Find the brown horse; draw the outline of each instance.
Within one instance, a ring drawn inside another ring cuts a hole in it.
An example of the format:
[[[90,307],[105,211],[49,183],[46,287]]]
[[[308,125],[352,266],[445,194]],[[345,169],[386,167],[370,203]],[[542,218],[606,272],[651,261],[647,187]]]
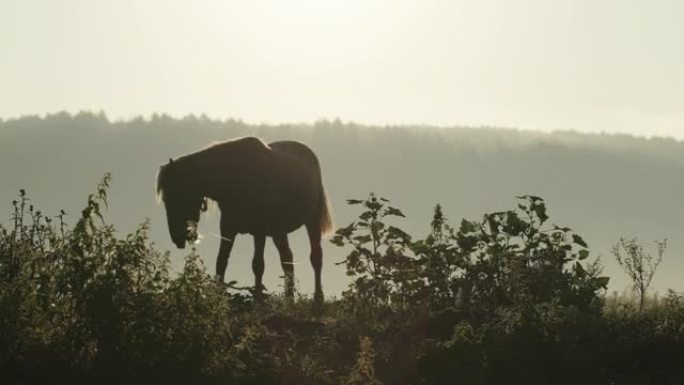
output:
[[[288,242],[288,234],[305,224],[309,236],[311,249],[310,259],[315,273],[315,302],[322,303],[323,297],[321,279],[322,257],[321,236],[331,230],[333,226],[323,185],[319,164],[316,156],[306,145],[293,141],[282,141],[266,144],[257,138],[248,137],[216,144],[202,150],[171,160],[160,168],[157,178],[157,193],[165,206],[171,239],[178,248],[184,248],[186,241],[196,241],[200,211],[206,211],[208,198],[215,201],[221,212],[220,225],[221,241],[216,266],[217,279],[222,283],[236,233],[248,233],[253,235],[255,248],[252,266],[255,277],[255,295],[258,299],[263,292],[264,252],[265,238],[271,236],[279,253],[285,278],[285,296],[292,299],[294,290],[294,274],[293,255]]]

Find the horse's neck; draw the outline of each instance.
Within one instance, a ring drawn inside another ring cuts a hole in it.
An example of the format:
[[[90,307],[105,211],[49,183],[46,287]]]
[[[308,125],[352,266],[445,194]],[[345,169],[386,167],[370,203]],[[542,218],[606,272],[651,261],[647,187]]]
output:
[[[193,174],[188,180],[194,180],[199,191],[204,196],[219,202],[223,200],[228,201],[237,197],[233,194],[241,194],[243,190],[249,190],[255,187],[251,185],[260,178],[254,176],[270,166],[270,159],[257,145],[264,145],[260,142],[256,143],[235,143],[235,146],[225,146],[195,153],[191,157],[192,166],[190,168]]]
[[[196,153],[195,154],[187,155],[183,159],[179,159],[178,162],[182,162],[183,174],[182,178],[187,189],[197,190],[198,194],[205,195],[206,184],[204,174],[201,170],[204,168],[204,159]]]
[[[203,197],[210,198],[217,201],[226,194],[226,185],[224,181],[229,180],[234,172],[229,162],[223,162],[221,155],[214,151],[202,151],[194,154],[188,158],[187,179],[198,191]]]

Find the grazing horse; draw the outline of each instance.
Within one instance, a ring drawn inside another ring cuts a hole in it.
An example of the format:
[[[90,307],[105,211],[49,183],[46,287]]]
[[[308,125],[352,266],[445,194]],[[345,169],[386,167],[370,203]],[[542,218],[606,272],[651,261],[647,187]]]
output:
[[[288,242],[288,234],[304,225],[308,233],[311,249],[310,259],[315,275],[315,303],[320,304],[323,300],[321,278],[322,258],[321,237],[333,228],[318,161],[312,150],[302,143],[293,141],[280,141],[266,144],[258,138],[247,137],[219,143],[199,151],[171,160],[161,167],[157,177],[157,196],[164,202],[171,239],[178,248],[184,248],[186,241],[196,241],[200,211],[206,211],[208,198],[215,201],[221,211],[220,226],[221,239],[216,266],[216,278],[222,283],[235,236],[239,233],[248,233],[253,235],[255,245],[252,267],[255,277],[255,295],[258,299],[263,295],[264,249],[266,237],[270,235],[279,253],[285,280],[285,296],[291,299],[294,294],[294,274],[293,255]]]

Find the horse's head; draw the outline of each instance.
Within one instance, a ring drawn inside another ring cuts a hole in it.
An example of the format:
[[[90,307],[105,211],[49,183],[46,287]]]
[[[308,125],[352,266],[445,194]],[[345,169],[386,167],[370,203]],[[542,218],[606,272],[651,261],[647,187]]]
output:
[[[206,211],[207,207],[207,200],[197,190],[196,186],[192,185],[191,180],[186,177],[181,165],[171,159],[168,164],[161,166],[157,179],[157,192],[158,196],[164,203],[166,211],[170,235],[173,242],[178,248],[183,249],[187,241],[194,242],[198,239],[197,226],[201,211]]]

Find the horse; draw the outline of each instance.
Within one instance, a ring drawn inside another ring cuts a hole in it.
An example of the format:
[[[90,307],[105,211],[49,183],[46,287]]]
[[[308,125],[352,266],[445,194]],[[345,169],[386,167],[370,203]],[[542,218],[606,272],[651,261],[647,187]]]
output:
[[[257,299],[263,297],[264,250],[266,238],[271,237],[279,253],[285,282],[285,297],[291,300],[294,295],[294,274],[293,255],[288,240],[288,234],[302,226],[306,227],[310,243],[310,261],[314,270],[315,284],[314,300],[317,305],[324,301],[321,280],[322,257],[321,238],[333,229],[330,209],[323,184],[319,162],[313,151],[303,143],[295,141],[278,141],[267,144],[257,137],[245,137],[211,145],[202,150],[172,159],[160,167],[157,177],[157,198],[164,203],[170,237],[178,248],[183,249],[187,241],[193,242],[197,240],[197,227],[201,212],[206,211],[210,200],[216,203],[220,211],[220,243],[216,265],[216,278],[220,283],[224,282],[226,269],[236,234],[252,234],[254,242],[252,268],[255,278],[254,292]]]

